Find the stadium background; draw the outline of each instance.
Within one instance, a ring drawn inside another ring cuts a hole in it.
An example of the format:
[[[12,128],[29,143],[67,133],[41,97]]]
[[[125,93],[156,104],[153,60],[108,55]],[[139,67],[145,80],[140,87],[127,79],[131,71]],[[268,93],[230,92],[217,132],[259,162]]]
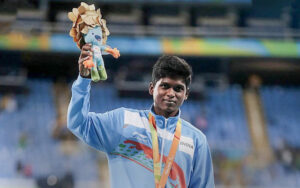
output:
[[[293,188],[300,187],[300,67],[299,63],[300,53],[300,2],[295,0],[133,0],[101,0],[97,1],[85,1],[100,7],[111,34],[108,39],[108,44],[119,49],[122,56],[117,60],[108,56],[104,56],[109,78],[106,82],[93,84],[91,98],[91,111],[102,112],[122,106],[146,109],[151,105],[151,97],[145,92],[151,77],[150,73],[152,65],[161,54],[173,54],[184,58],[192,65],[194,73],[191,97],[182,108],[184,119],[188,120],[205,133],[211,148],[214,165],[216,187],[223,188],[249,187],[253,188],[278,187]],[[0,11],[0,188],[21,187],[25,188],[46,187],[80,188],[85,187],[108,187],[108,170],[105,155],[86,146],[71,135],[66,128],[66,115],[71,85],[78,75],[77,61],[80,52],[68,34],[71,24],[67,17],[67,13],[80,4],[80,0],[0,0]]]

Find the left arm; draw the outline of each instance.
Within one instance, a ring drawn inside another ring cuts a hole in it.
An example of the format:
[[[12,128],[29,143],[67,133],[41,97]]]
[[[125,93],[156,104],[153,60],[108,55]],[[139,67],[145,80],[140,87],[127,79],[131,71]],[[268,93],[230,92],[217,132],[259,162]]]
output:
[[[113,48],[113,49],[107,45],[102,45],[101,47],[101,51],[103,55],[107,54],[111,54],[114,58],[118,58],[120,57],[120,53],[118,49],[117,48]]]
[[[193,170],[189,185],[188,187],[191,188],[213,188],[215,187],[214,182],[214,176],[211,155],[207,141],[205,136],[205,139],[203,143],[199,146],[196,149],[194,156],[193,166]]]

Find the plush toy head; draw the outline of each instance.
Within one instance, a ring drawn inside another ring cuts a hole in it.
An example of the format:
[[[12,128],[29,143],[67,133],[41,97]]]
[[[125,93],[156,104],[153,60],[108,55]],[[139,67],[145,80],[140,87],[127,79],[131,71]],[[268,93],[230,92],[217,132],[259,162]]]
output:
[[[93,4],[91,5],[87,5],[86,3],[82,2],[78,9],[77,8],[73,8],[72,12],[69,12],[68,15],[69,19],[73,22],[73,25],[70,31],[70,36],[73,37],[74,41],[76,42],[78,47],[81,48],[81,46],[88,42],[83,39],[83,34],[88,34],[89,30],[98,28],[99,32],[101,32],[101,39],[102,43],[100,44],[105,44],[108,36],[109,32],[106,26],[106,22],[102,17],[100,10],[100,9],[95,10],[95,6]],[[100,36],[99,33],[98,36]]]
[[[94,27],[96,28],[90,29],[89,30],[87,34],[84,34],[84,39],[85,43],[90,43],[94,45],[98,45],[98,46],[102,45],[102,31],[100,27],[98,26]]]

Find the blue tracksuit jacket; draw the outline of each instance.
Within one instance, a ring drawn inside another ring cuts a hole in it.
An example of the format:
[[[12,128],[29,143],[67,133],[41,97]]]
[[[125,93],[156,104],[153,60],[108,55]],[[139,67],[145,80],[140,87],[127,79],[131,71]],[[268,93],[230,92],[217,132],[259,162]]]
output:
[[[108,157],[111,184],[113,188],[154,188],[153,162],[152,149],[152,141],[148,120],[149,111],[155,116],[158,135],[159,148],[161,156],[162,166],[162,171],[170,149],[177,121],[180,117],[180,113],[175,117],[171,117],[167,119],[162,116],[156,115],[152,110],[138,110],[134,109],[120,108],[104,113],[99,113],[89,112],[90,102],[89,104],[90,92],[90,79],[85,79],[79,76],[72,86],[72,97],[68,111],[68,127],[76,136],[89,145],[106,153]],[[168,179],[166,186],[168,188],[174,187],[179,188],[191,187],[192,188],[214,188],[213,170],[210,152],[208,144],[205,135],[199,130],[186,121],[182,119],[182,131],[180,143]]]

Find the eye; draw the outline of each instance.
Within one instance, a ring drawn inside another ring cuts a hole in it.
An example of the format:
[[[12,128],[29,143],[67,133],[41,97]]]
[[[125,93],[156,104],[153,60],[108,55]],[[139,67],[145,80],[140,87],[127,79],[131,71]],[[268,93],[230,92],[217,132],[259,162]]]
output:
[[[94,33],[91,34],[94,35]]]
[[[169,87],[169,85],[165,83],[163,83],[159,85],[164,89],[168,89]]]
[[[185,89],[181,86],[176,86],[174,89],[174,91],[179,92],[183,91]]]

